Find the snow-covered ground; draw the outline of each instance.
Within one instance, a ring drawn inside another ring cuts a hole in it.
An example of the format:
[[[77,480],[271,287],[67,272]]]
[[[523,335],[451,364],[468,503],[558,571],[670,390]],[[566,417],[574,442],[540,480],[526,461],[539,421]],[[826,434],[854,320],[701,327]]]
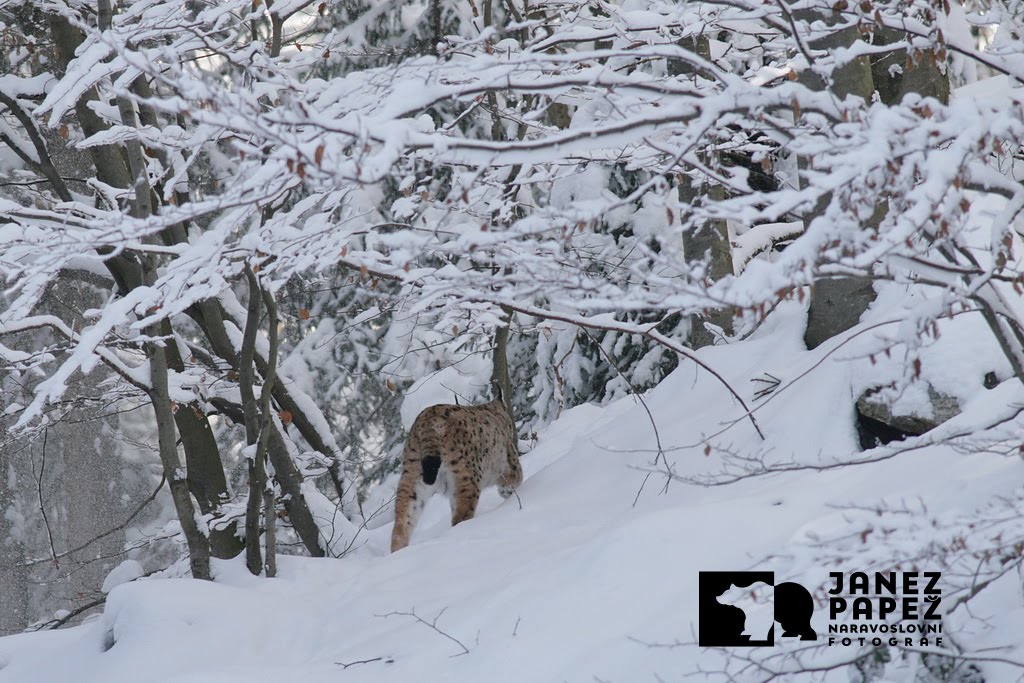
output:
[[[767,439],[762,442],[745,419],[714,438],[710,437],[743,413],[719,383],[687,362],[645,397],[658,433],[642,404],[630,397],[602,408],[584,405],[569,411],[542,433],[537,447],[522,457],[526,478],[516,497],[503,502],[493,490],[485,494],[475,519],[449,530],[447,502],[435,497],[407,549],[387,555],[390,523],[363,532],[359,550],[342,559],[280,558],[280,577],[271,580],[251,578],[240,561],[216,563],[216,583],[177,579],[142,579],[113,588],[102,616],[78,628],[0,638],[0,681],[7,683],[207,683],[305,681],[491,681],[540,682],[680,680],[685,673],[722,668],[723,652],[697,647],[699,571],[766,569],[820,591],[832,571],[889,569],[893,560],[948,537],[957,519],[1002,496],[1016,499],[1024,468],[1017,457],[961,453],[945,446],[928,446],[857,468],[801,469],[711,487],[675,480],[668,485],[652,464],[658,439],[679,476],[700,477],[723,471],[728,456],[818,466],[873,453],[858,453],[851,398],[885,369],[865,357],[874,334],[862,334],[836,351],[839,339],[807,352],[801,341],[800,308],[784,306],[748,341],[702,350],[699,356],[722,373],[749,401],[756,387],[750,380],[768,372],[790,385],[755,413]],[[962,609],[946,617],[945,630],[967,646],[1013,659],[1024,613],[1017,574],[1009,574],[978,596],[969,615]],[[984,391],[979,377],[961,382],[964,413],[939,429],[981,421],[1022,400],[1022,390],[1012,381]],[[962,371],[1003,370],[975,325],[958,334],[950,323],[946,344],[976,343]],[[1016,679],[1019,671],[1010,666],[982,663],[988,681]],[[923,355],[926,374],[933,354],[936,378],[949,366],[937,346]],[[892,663],[886,677],[910,680],[914,673]],[[828,616],[819,603],[812,625],[823,634]],[[872,315],[875,322],[890,314],[882,296]],[[868,509],[883,502],[896,511],[880,515]],[[836,671],[835,680],[848,681],[848,671]],[[841,567],[821,559],[846,558]],[[832,658],[853,652],[830,650]]]

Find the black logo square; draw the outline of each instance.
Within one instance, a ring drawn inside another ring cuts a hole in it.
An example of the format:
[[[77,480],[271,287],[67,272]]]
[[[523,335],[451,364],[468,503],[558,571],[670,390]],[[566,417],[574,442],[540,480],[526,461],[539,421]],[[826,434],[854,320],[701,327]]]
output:
[[[746,634],[748,615],[739,607],[719,602],[719,598],[724,595],[732,588],[748,588],[758,583],[762,583],[773,592],[773,621],[782,627],[782,637],[798,637],[802,640],[817,640],[817,635],[810,624],[814,609],[813,599],[809,591],[801,585],[793,582],[786,582],[775,586],[773,572],[763,571],[717,572],[699,572],[699,645],[703,647],[762,647],[774,645],[775,624],[771,625],[761,638],[755,638],[756,634]]]

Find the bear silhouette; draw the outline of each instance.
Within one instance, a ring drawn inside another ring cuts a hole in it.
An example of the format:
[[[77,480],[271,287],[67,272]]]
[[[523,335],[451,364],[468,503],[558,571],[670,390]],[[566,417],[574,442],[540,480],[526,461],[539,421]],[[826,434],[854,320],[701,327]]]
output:
[[[800,584],[792,582],[786,582],[775,586],[775,619],[783,629],[782,637],[798,637],[802,640],[817,640],[817,634],[812,628],[810,623],[814,608],[814,601],[809,591]]]
[[[756,582],[747,587],[732,586],[716,600],[721,604],[741,609],[745,614],[745,622],[742,634],[748,637],[751,644],[762,643],[771,644],[775,619],[773,607],[773,585],[761,582]]]

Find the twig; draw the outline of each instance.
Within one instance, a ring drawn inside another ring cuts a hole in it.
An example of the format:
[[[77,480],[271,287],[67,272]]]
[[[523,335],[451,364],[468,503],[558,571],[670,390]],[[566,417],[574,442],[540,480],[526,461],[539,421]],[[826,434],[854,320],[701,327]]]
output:
[[[45,630],[53,630],[62,626],[75,617],[89,610],[104,604],[107,596],[105,595],[86,604],[72,610],[64,616],[44,623],[33,629],[34,631]]]
[[[362,660],[358,660],[351,662],[346,663],[344,662],[335,662],[336,665],[340,666],[344,669],[357,665],[361,664],[365,664],[384,660],[385,657],[379,656],[373,658]]]
[[[776,0],[776,4],[787,18],[792,31],[792,35],[798,49],[807,61],[808,68],[813,68],[815,65],[815,60],[809,49],[804,43],[792,12],[783,0]]]
[[[55,547],[51,528],[45,506],[42,489],[46,458],[46,450],[48,435],[48,428],[45,428],[43,435],[41,462],[39,472],[36,478],[37,497],[40,511],[45,528],[50,552],[50,557],[55,567],[59,568],[58,556]],[[33,459],[32,464],[33,474],[35,469]]]
[[[76,547],[57,554],[55,560],[62,558],[84,549],[90,545],[118,531],[125,529],[156,497],[165,484],[166,480],[166,476],[161,476],[160,482],[150,495],[121,523],[96,536],[82,544]],[[29,566],[41,563],[46,561],[45,558],[24,561],[23,566]]]
[[[445,606],[430,622],[415,613],[415,609],[408,612],[395,611],[382,615],[375,615],[379,617],[386,618],[393,616],[407,616],[412,617],[418,622],[428,627],[437,633],[460,647],[462,651],[449,657],[458,657],[469,653],[470,651],[461,641],[441,629],[437,626],[437,622],[447,609]]]
[[[724,473],[728,476],[716,478],[701,478],[673,475],[676,479],[691,484],[698,484],[704,486],[719,486],[726,485],[750,478],[787,472],[808,471],[824,471],[880,462],[894,458],[904,454],[974,436],[980,431],[991,429],[1015,420],[1024,413],[1024,405],[1011,406],[1012,412],[978,428],[974,426],[947,435],[932,436],[928,433],[915,438],[912,444],[897,447],[887,446],[872,449],[876,454],[849,460],[818,464],[801,463],[796,461],[790,461],[735,474]],[[741,458],[751,464],[759,464],[755,458]]]
[[[5,135],[0,136],[10,149],[29,165],[45,177],[62,201],[71,202],[73,198],[64,181],[53,164],[45,143],[36,126],[31,114],[25,111],[15,97],[0,92],[0,103],[12,113],[24,127],[38,158],[34,159],[29,155],[13,140]]]
[[[775,391],[781,383],[780,379],[765,371],[762,377],[755,377],[749,381],[760,383],[765,385],[755,391],[754,398],[756,400],[766,397]]]
[[[663,493],[667,491],[671,478],[672,470],[665,455],[656,421],[641,393],[628,377],[622,371],[595,337],[585,328],[581,328],[598,349],[600,353],[629,387],[631,393],[639,402],[646,413],[654,434],[657,450],[653,464],[657,466],[659,460],[663,461],[666,471],[666,480]],[[633,503],[634,507],[649,477],[645,477],[638,491]]]

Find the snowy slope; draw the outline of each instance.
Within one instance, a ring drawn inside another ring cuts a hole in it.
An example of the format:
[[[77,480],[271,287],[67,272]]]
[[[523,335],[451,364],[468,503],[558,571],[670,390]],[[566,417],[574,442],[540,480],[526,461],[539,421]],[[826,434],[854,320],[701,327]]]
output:
[[[664,478],[654,473],[638,495],[654,456],[655,435],[644,407],[629,397],[603,408],[581,405],[543,432],[538,446],[522,459],[527,478],[520,490],[521,505],[488,492],[475,519],[448,530],[446,502],[434,499],[408,549],[388,556],[389,523],[364,533],[367,545],[343,560],[281,557],[280,578],[265,581],[248,576],[240,562],[218,563],[216,584],[178,579],[139,580],[113,589],[102,617],[76,629],[0,638],[0,683],[72,683],[322,681],[619,681],[675,680],[699,668],[717,670],[723,653],[696,647],[698,571],[764,568],[808,586],[823,586],[831,569],[819,556],[848,551],[842,539],[853,538],[855,569],[887,569],[896,551],[914,552],[914,543],[927,544],[910,515],[877,515],[843,508],[847,502],[869,507],[880,501],[927,511],[923,521],[952,520],[999,496],[1014,496],[1024,472],[1020,459],[993,455],[965,455],[934,445],[855,469],[800,470],[709,487],[674,480],[664,492]],[[854,340],[834,353],[832,343],[810,352],[803,349],[797,306],[779,312],[750,340],[700,353],[748,398],[752,393],[750,379],[766,372],[795,383],[756,412],[768,440],[762,443],[746,420],[709,442],[715,447],[705,455],[705,438],[742,413],[716,381],[687,363],[645,397],[665,447],[674,468],[684,478],[722,472],[726,452],[771,461],[822,465],[858,455],[852,414],[838,414],[873,371]],[[972,619],[955,612],[946,624],[977,646],[1016,646],[1023,609],[1017,578],[1011,574],[979,596]],[[964,413],[943,429],[989,417],[1024,397],[1010,382],[963,397]],[[989,663],[983,666],[989,681],[1016,679],[1016,669]],[[826,616],[819,608],[813,625],[822,632]],[[1012,648],[997,651],[1003,658],[1017,655]]]

